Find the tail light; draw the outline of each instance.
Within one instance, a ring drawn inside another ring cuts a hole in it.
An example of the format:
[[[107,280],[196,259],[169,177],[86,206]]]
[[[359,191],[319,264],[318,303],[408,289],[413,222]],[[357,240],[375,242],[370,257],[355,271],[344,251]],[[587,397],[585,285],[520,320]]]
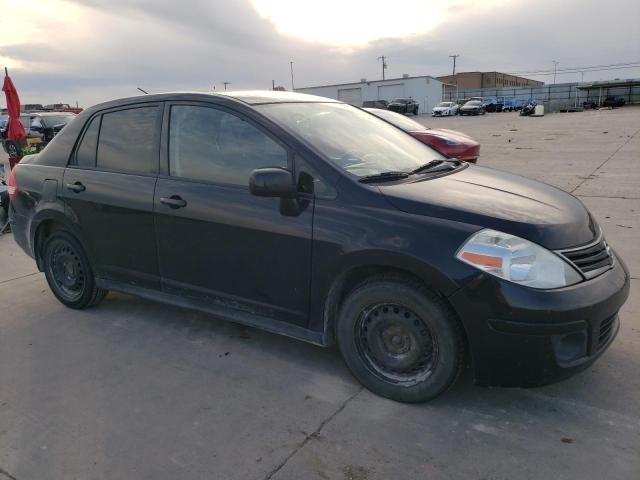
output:
[[[18,192],[18,188],[16,178],[16,170],[15,168],[11,170],[8,181],[8,189],[7,189],[9,196],[9,198],[12,202],[16,197]]]

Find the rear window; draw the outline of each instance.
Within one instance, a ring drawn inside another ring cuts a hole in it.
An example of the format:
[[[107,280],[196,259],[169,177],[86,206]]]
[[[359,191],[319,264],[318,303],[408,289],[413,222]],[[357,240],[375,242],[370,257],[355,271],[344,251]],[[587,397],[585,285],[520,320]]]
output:
[[[98,169],[144,174],[155,173],[157,162],[155,152],[156,125],[158,116],[158,110],[156,106],[135,108],[107,113],[102,116],[102,122],[100,130],[97,153],[97,165]]]

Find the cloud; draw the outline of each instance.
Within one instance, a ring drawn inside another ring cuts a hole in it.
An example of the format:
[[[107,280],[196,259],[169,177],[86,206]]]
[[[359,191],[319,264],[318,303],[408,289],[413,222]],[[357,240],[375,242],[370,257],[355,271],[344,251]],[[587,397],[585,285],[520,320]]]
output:
[[[222,82],[230,80],[232,88],[269,88],[273,79],[278,85],[290,86],[289,61],[294,61],[296,87],[380,78],[379,55],[386,55],[389,66],[387,76],[447,74],[451,68],[449,54],[460,53],[457,70],[529,71],[552,68],[551,59],[560,61],[559,68],[639,60],[640,30],[636,28],[640,5],[636,0],[609,0],[606,11],[625,14],[602,17],[602,6],[579,0],[508,0],[481,2],[482,8],[467,0],[452,1],[354,1],[296,2],[312,7],[288,17],[275,7],[287,7],[283,1],[275,0],[270,11],[265,0],[171,0],[74,0],[12,0],[3,12],[3,23],[10,26],[0,40],[0,57],[10,68],[24,103],[78,102],[88,105],[114,97],[134,95],[138,86],[151,91],[222,88]],[[640,69],[585,74],[585,79],[640,77]],[[25,3],[34,16],[25,29],[23,18]],[[580,75],[558,75],[558,81],[576,81]],[[358,35],[345,35],[349,25],[359,26]],[[425,17],[432,11],[441,15],[435,22]],[[340,45],[329,40],[343,36]],[[400,27],[408,24],[406,36]],[[536,77],[549,82],[551,76]]]

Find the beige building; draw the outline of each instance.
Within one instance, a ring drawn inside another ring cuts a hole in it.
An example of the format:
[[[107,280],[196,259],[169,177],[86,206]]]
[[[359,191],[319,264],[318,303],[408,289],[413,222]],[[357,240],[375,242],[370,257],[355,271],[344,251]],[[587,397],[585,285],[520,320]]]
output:
[[[544,82],[499,72],[461,72],[454,75],[449,75],[436,78],[445,84],[449,88],[457,86],[458,90],[467,90],[487,88],[531,87],[536,86],[543,85]]]

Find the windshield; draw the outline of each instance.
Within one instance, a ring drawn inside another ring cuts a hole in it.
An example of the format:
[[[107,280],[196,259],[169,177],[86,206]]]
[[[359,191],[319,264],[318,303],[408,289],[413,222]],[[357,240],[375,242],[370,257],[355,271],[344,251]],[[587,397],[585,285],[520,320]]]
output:
[[[428,129],[425,126],[403,115],[388,110],[374,109],[364,109],[369,112],[385,120],[399,128],[407,132]]]
[[[480,106],[483,104],[479,101],[470,101],[466,103],[465,106]]]
[[[339,103],[280,103],[256,106],[256,109],[300,138],[324,155],[336,165],[353,176],[362,177],[390,171],[410,172],[431,161],[445,159],[440,154],[404,132],[366,112],[351,106]]]
[[[74,118],[74,115],[59,115],[54,116],[45,116],[41,117],[41,122],[46,126],[51,127],[59,125],[65,125]]]
[[[393,100],[393,103],[397,103],[408,104],[410,101],[410,99],[405,99],[399,98],[401,99],[397,99]]]
[[[0,128],[4,128],[8,122],[8,115],[0,115]]]
[[[442,102],[438,104],[438,107],[449,107],[453,105],[453,103],[451,102]]]

